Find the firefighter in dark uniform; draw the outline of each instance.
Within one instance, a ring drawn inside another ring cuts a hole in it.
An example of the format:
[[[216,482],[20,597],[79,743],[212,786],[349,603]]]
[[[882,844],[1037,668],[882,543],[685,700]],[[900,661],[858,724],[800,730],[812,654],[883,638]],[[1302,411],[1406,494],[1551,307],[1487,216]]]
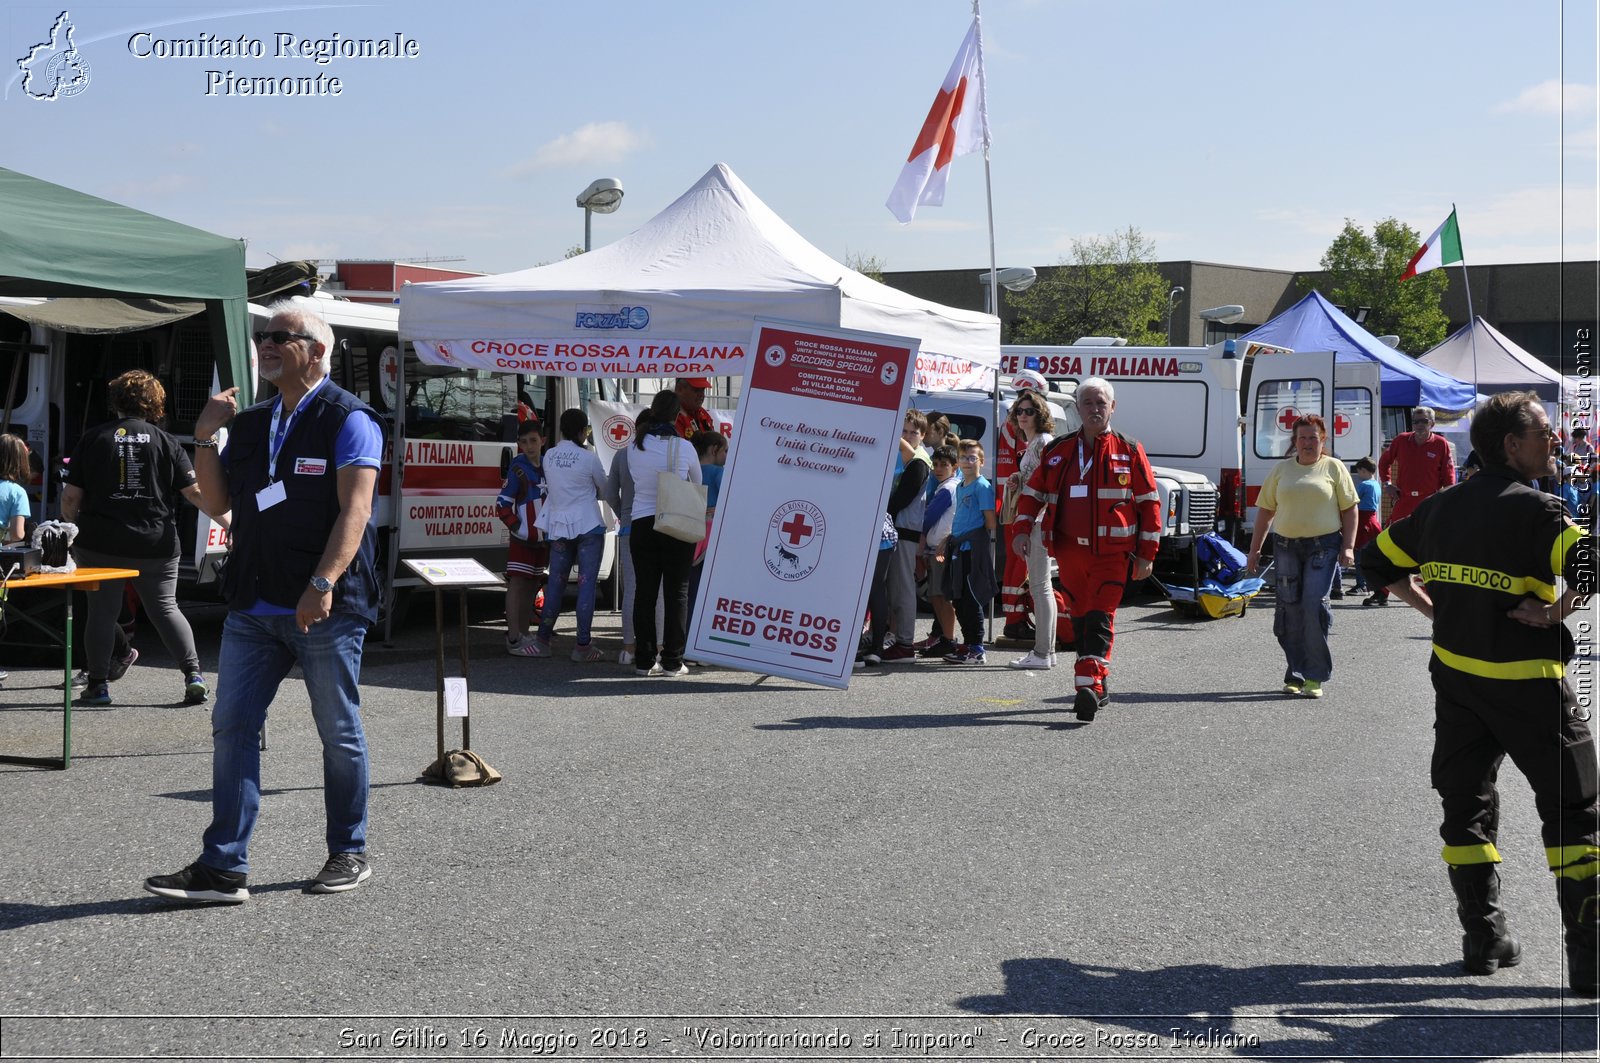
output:
[[[1486,466],[1470,480],[1423,500],[1411,516],[1386,528],[1362,553],[1362,569],[1374,587],[1384,586],[1433,620],[1432,680],[1437,699],[1431,782],[1442,798],[1444,854],[1463,930],[1463,962],[1469,973],[1486,974],[1521,961],[1521,945],[1508,931],[1500,901],[1497,772],[1507,754],[1532,785],[1565,926],[1570,985],[1576,994],[1600,995],[1597,944],[1600,916],[1600,818],[1595,744],[1582,706],[1565,677],[1576,646],[1562,619],[1584,604],[1594,585],[1594,540],[1566,517],[1562,501],[1529,486],[1529,481],[1553,471],[1556,437],[1534,392],[1496,394],[1473,418],[1471,440]],[[1556,576],[1564,577],[1568,588],[1558,596]],[[1424,585],[1410,582],[1419,571]]]

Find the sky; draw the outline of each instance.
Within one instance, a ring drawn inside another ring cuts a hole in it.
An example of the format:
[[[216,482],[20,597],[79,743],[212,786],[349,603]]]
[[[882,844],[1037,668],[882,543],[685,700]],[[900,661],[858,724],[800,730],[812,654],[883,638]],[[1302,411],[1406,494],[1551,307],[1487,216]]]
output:
[[[4,55],[0,165],[249,243],[250,265],[300,257],[435,260],[447,267],[499,273],[555,260],[584,239],[577,194],[596,177],[619,179],[626,195],[618,212],[592,218],[595,247],[627,235],[723,161],[798,232],[834,258],[872,258],[888,270],[986,268],[990,258],[983,157],[955,159],[945,202],[901,226],[883,205],[973,15],[970,0],[613,0],[603,6],[545,0],[272,5],[180,0],[57,5],[9,1],[0,16]],[[1467,264],[1595,260],[1597,248],[1597,0],[1209,0],[987,0],[982,4],[995,246],[1000,267],[1067,262],[1073,241],[1137,226],[1163,261],[1190,259],[1279,269],[1313,269],[1347,218],[1364,226],[1394,216],[1426,236],[1456,206]],[[48,100],[51,31],[65,10],[86,80]],[[404,56],[317,60],[278,51],[332,38],[399,42]],[[324,78],[319,92],[297,97],[239,95],[239,79]],[[172,54],[240,39],[263,55]]]

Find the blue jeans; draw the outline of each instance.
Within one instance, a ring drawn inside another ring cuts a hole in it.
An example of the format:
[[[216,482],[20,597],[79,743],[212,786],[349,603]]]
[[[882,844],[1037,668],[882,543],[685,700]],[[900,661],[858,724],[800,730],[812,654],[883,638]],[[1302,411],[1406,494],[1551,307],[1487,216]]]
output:
[[[248,872],[247,848],[260,808],[260,732],[280,684],[296,661],[300,665],[322,746],[328,853],[365,851],[369,771],[368,753],[360,717],[359,671],[367,623],[356,615],[335,614],[302,635],[293,615],[257,616],[231,611],[225,620],[218,664],[218,690],[213,712],[213,821],[204,834],[202,862],[218,870]]]
[[[547,644],[551,639],[572,565],[576,562],[579,572],[576,609],[577,615],[577,642],[582,647],[590,644],[592,619],[595,606],[600,562],[602,557],[605,537],[603,526],[576,538],[549,540],[550,552],[544,602],[537,634],[540,641]]]
[[[1331,677],[1333,664],[1328,639],[1332,622],[1332,612],[1327,600],[1337,568],[1342,532],[1333,532],[1325,535],[1305,538],[1287,538],[1275,536],[1274,560],[1276,604],[1274,618],[1274,631],[1286,656],[1289,670],[1307,680],[1326,681]]]

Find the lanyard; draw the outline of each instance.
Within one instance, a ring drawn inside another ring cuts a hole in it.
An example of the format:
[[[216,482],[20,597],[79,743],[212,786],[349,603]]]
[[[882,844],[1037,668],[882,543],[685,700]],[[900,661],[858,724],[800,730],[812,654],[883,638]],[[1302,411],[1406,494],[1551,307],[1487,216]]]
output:
[[[1081,435],[1078,442],[1078,452],[1079,482],[1087,483],[1087,474],[1093,463],[1094,457],[1094,449],[1090,449],[1087,457],[1085,457],[1083,440]]]
[[[278,459],[285,441],[301,411],[305,409],[316,387],[313,387],[300,401],[282,425],[280,433],[280,419],[282,412],[283,402],[280,396],[274,404],[269,433],[269,454],[268,481],[269,485],[276,480],[276,470]]]

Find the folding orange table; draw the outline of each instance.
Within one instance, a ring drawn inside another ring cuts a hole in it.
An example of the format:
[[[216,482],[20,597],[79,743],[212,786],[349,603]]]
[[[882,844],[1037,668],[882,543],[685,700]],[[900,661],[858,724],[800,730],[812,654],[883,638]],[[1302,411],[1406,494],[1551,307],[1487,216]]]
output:
[[[42,631],[52,642],[62,645],[64,652],[63,688],[63,750],[61,758],[31,757],[0,754],[0,762],[38,765],[63,769],[70,767],[71,753],[73,602],[74,590],[96,590],[102,581],[134,578],[139,575],[138,570],[121,568],[78,568],[69,573],[38,573],[19,579],[11,579],[4,584],[7,596],[0,596],[0,611],[8,620],[19,619]],[[65,596],[63,631],[59,634],[50,627],[9,603],[9,592],[60,587]]]

